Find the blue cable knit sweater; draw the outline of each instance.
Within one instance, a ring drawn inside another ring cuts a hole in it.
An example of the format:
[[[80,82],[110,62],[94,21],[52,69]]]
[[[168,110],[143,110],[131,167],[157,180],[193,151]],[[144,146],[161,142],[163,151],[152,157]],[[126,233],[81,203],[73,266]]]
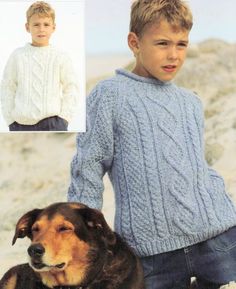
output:
[[[170,82],[162,82],[156,79],[141,77],[125,70],[117,70],[116,77],[100,82],[90,94],[87,108],[88,116],[86,133],[78,135],[77,142],[77,153],[73,159],[71,169],[71,183],[68,194],[68,200],[82,202],[92,207],[101,209],[102,205],[103,179],[104,174],[108,172],[115,191],[116,208],[115,223],[115,229],[136,251],[139,256],[146,256],[178,249],[206,240],[236,225],[236,208],[226,193],[223,180],[216,172],[208,167],[204,156],[203,133],[203,111],[201,103],[198,97],[189,91],[178,87]]]

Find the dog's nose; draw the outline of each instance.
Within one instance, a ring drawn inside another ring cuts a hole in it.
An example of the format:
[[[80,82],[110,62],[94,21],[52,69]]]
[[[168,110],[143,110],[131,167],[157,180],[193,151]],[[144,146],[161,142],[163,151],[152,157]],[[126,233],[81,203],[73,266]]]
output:
[[[45,248],[39,243],[37,244],[32,244],[28,249],[28,253],[30,257],[41,257],[45,252]]]

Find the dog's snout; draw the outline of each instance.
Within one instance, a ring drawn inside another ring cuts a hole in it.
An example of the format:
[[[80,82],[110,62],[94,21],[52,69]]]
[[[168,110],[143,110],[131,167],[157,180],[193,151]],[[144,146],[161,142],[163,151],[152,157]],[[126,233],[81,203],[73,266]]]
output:
[[[29,247],[28,249],[28,253],[30,257],[40,257],[45,253],[45,249],[39,242],[38,244],[34,244]]]

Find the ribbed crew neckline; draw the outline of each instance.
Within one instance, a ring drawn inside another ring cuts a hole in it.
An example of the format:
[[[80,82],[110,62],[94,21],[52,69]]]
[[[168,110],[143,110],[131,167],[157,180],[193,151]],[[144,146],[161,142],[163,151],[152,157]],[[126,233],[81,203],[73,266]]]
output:
[[[162,86],[168,86],[172,84],[172,82],[170,81],[165,82],[155,78],[151,78],[140,76],[132,72],[128,71],[124,69],[117,69],[116,72],[117,75],[122,75],[126,77],[140,82],[154,84]]]

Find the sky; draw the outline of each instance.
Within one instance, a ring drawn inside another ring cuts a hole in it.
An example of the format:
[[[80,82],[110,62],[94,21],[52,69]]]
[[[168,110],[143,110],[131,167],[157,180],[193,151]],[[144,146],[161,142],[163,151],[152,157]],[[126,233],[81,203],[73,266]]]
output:
[[[113,1],[109,0],[86,0],[86,28],[85,32],[86,38],[86,50],[88,54],[96,54],[115,53],[119,52],[124,53],[128,52],[128,48],[126,39],[128,32],[131,0],[117,0]],[[193,13],[194,19],[194,25],[190,35],[190,42],[195,43],[210,38],[219,38],[227,41],[236,43],[236,19],[235,15],[236,7],[236,0],[189,0],[188,3]]]

